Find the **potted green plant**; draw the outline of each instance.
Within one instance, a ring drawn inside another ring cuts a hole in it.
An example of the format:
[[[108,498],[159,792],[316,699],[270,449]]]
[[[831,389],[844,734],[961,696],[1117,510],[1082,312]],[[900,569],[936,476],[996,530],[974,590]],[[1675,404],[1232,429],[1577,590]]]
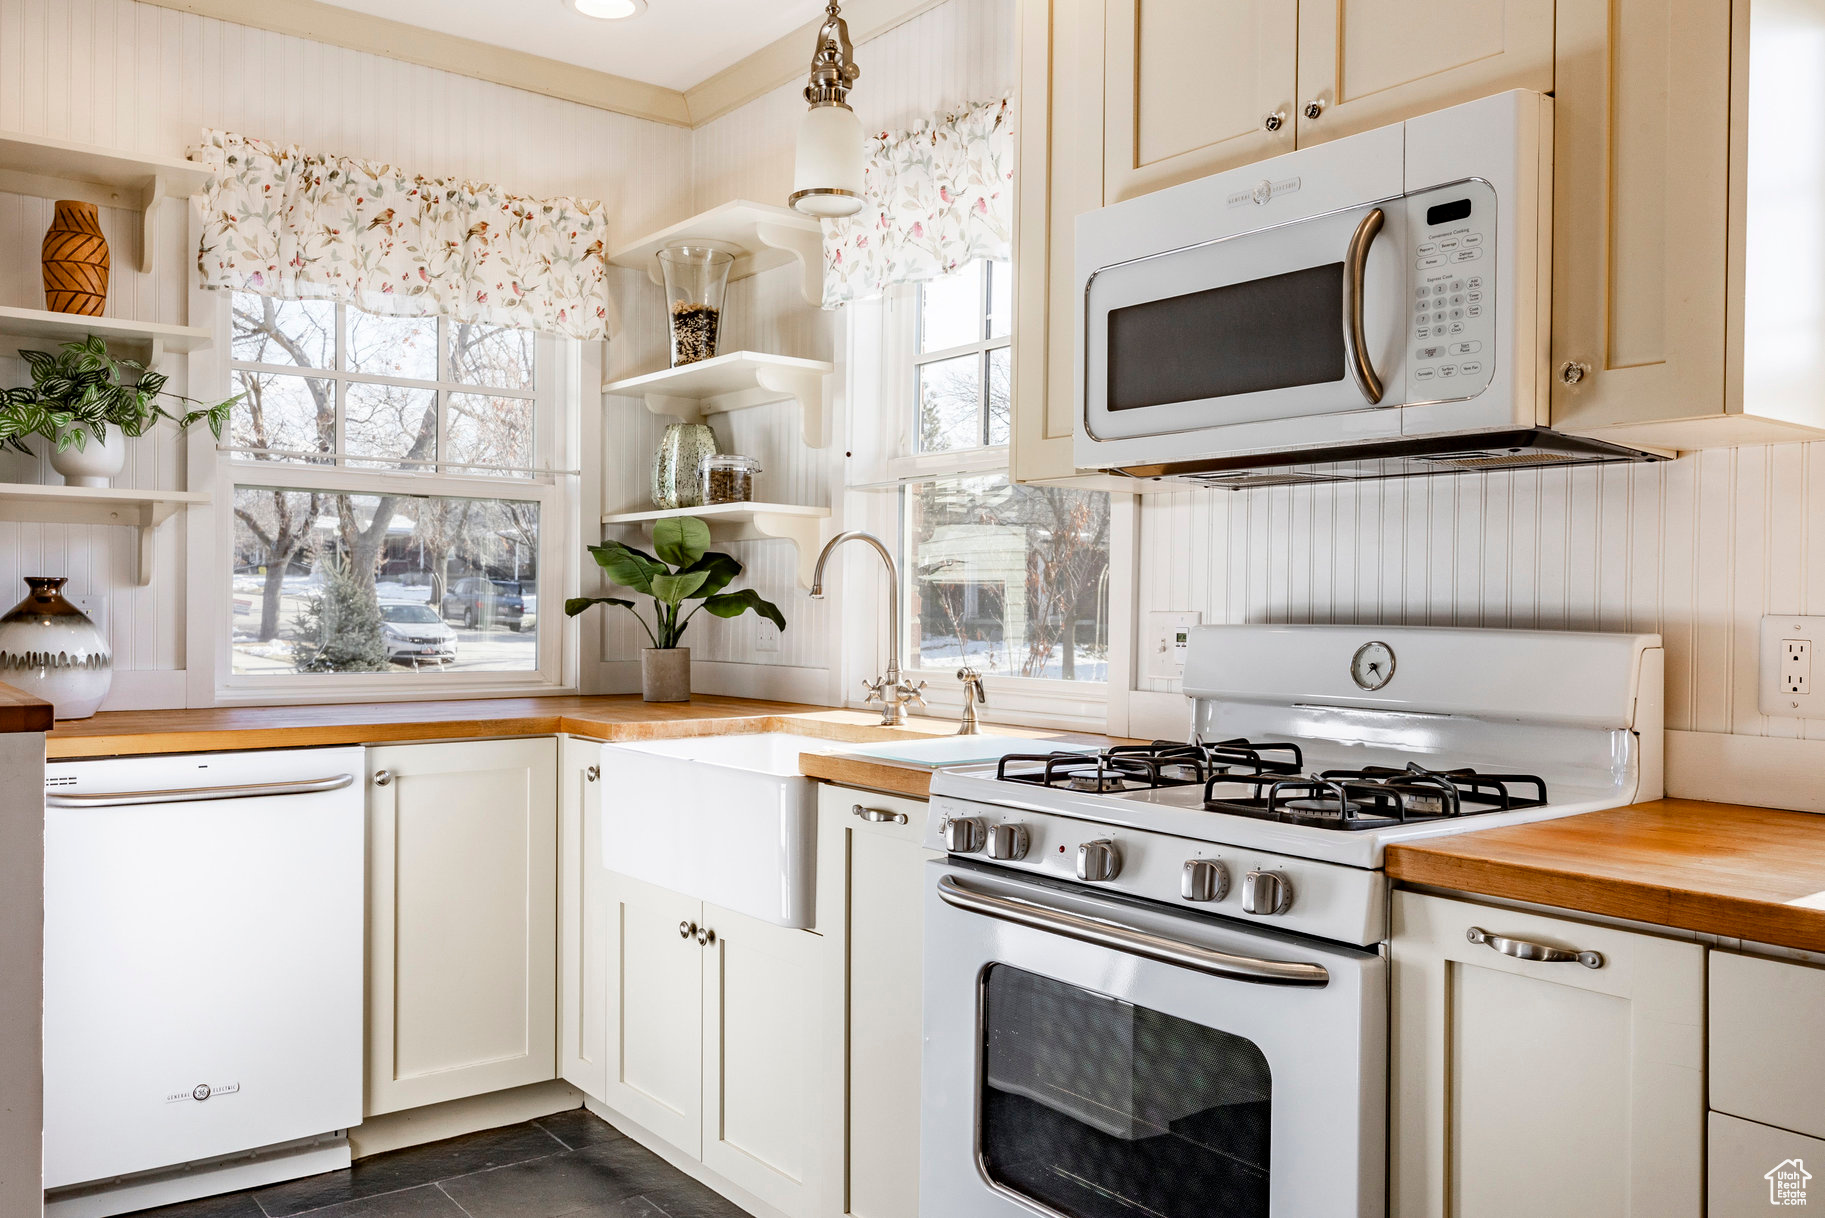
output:
[[[565,614],[574,617],[597,603],[622,606],[634,613],[654,645],[641,651],[643,695],[646,701],[684,701],[690,697],[690,651],[679,644],[692,618],[703,609],[718,617],[733,618],[751,610],[783,630],[787,625],[780,610],[751,589],[723,591],[744,569],[731,555],[709,551],[710,529],[702,520],[692,517],[669,517],[656,521],[653,532],[654,555],[616,541],[587,547],[612,583],[652,598],[654,623],[649,625],[632,600],[618,597],[579,597],[566,600]],[[685,612],[688,602],[700,602]]]
[[[71,486],[102,487],[125,466],[126,439],[139,437],[163,419],[172,421],[182,430],[205,420],[218,441],[238,396],[210,405],[164,390],[168,377],[134,361],[112,357],[103,338],[91,335],[84,340],[62,345],[56,353],[24,349],[17,352],[29,367],[33,383],[0,392],[0,445],[30,456],[25,440],[37,434],[53,444],[51,464]],[[180,414],[167,412],[159,398],[197,407]]]

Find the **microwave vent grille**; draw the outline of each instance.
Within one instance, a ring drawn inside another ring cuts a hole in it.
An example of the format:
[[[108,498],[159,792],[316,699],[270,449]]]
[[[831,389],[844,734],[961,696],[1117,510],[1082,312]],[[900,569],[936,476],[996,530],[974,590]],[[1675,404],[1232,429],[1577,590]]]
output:
[[[1433,464],[1468,470],[1548,466],[1561,466],[1602,458],[1562,452],[1535,452],[1513,453],[1470,453],[1423,457],[1419,459]]]
[[[1351,480],[1343,476],[1307,472],[1273,471],[1269,472],[1246,472],[1230,474],[1196,475],[1186,479],[1211,488],[1238,490],[1342,482]]]

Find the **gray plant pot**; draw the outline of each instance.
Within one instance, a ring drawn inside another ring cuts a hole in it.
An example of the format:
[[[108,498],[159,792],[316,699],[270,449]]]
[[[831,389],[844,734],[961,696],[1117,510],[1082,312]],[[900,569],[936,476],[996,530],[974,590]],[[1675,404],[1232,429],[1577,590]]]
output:
[[[688,701],[691,695],[690,682],[690,648],[647,648],[641,650],[643,697],[647,702],[669,702]]]

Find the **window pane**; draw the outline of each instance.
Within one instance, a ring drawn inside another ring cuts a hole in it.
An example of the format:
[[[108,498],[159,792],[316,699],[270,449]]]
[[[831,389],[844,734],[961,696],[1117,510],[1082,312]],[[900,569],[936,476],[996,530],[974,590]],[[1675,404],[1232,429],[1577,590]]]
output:
[[[372,315],[352,308],[346,310],[348,334],[347,370],[377,376],[429,380],[436,379],[437,359],[437,319],[433,317],[401,317]]]
[[[989,383],[987,396],[988,414],[988,444],[993,445],[1004,445],[1010,442],[1011,410],[1011,361],[1009,348],[1002,347],[988,352]]]
[[[265,487],[236,488],[232,621],[232,670],[237,674],[307,674],[526,671],[536,669],[539,620],[537,608],[539,505],[514,500],[340,494]]]
[[[988,338],[999,338],[1008,336],[1011,332],[1011,311],[1012,278],[1011,263],[1004,261],[989,263],[990,288],[989,301]]]
[[[948,275],[922,283],[919,289],[920,311],[920,353],[929,353],[980,341],[983,336],[983,264],[975,261]]]
[[[1101,492],[1013,485],[1002,475],[989,477],[944,479],[910,485],[906,491],[910,653],[917,668],[953,669],[964,659],[986,674],[1095,681],[1107,680],[1109,495]]]
[[[981,356],[971,354],[919,366],[917,371],[919,410],[919,450],[928,452],[980,447],[983,443],[980,397]]]
[[[534,368],[536,349],[536,333],[527,330],[450,321],[451,342],[449,379],[459,383],[530,392],[534,387]]]
[[[335,444],[334,385],[331,381],[306,377],[236,371],[235,390],[243,395],[232,410],[229,439],[237,447],[304,453],[333,453]],[[254,460],[327,460],[331,458],[290,457],[268,454],[251,454]]]
[[[436,433],[437,413],[437,392],[432,390],[350,381],[344,388],[345,455],[353,457],[385,458],[410,471],[429,468],[422,461],[437,457]],[[422,460],[401,461],[402,457]]]
[[[526,468],[532,466],[534,451],[534,405],[530,399],[493,397],[452,393],[449,398],[449,410],[442,459],[447,462],[465,462]],[[450,472],[479,475],[499,474],[503,471],[454,468]]]
[[[232,294],[232,359],[244,362],[329,369],[334,366],[335,305],[327,301],[287,301],[246,293]]]

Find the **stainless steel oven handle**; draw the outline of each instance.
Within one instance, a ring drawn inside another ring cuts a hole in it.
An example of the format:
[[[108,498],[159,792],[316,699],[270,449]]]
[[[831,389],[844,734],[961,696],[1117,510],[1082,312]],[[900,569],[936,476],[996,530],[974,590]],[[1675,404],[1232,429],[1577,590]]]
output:
[[[353,784],[354,778],[350,773],[318,779],[230,785],[226,786],[129,792],[65,793],[47,794],[46,805],[60,807],[107,807],[317,793],[343,789]]]
[[[1021,898],[983,892],[963,885],[947,874],[937,881],[938,896],[946,903],[957,908],[1178,967],[1188,968],[1221,978],[1261,984],[1322,987],[1328,983],[1328,971],[1321,965],[1242,956],[1175,941],[1149,932]]]
[[[1384,396],[1385,388],[1367,355],[1363,298],[1368,254],[1375,238],[1384,225],[1385,215],[1381,208],[1374,208],[1358,224],[1349,242],[1344,263],[1343,294],[1343,330],[1348,368],[1359,390],[1370,405],[1377,405]]]

